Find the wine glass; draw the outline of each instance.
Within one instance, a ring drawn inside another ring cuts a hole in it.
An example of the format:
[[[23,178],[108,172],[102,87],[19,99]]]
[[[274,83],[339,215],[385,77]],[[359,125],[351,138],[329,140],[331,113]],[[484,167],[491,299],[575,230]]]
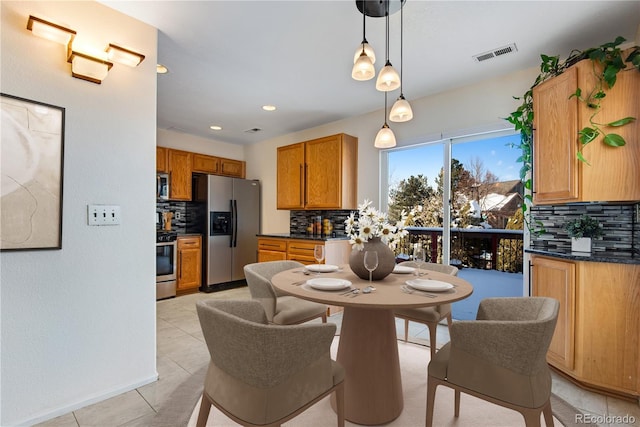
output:
[[[365,251],[364,256],[364,264],[365,268],[369,271],[369,281],[371,286],[372,278],[372,272],[377,268],[378,264],[378,255],[377,251]]]
[[[417,275],[420,276],[422,275],[421,271],[421,267],[424,262],[425,262],[426,256],[426,252],[424,248],[420,245],[419,245],[415,247],[413,255],[414,261],[417,265],[418,266],[418,270]]]
[[[325,257],[325,246],[323,245],[315,245],[314,248],[314,257],[319,265],[320,264],[321,264]],[[320,274],[320,270],[318,269],[316,273],[318,275]]]

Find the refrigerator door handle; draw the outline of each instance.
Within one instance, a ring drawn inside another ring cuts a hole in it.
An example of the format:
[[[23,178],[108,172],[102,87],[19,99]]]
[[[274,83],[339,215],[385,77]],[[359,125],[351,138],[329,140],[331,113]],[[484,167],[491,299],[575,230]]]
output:
[[[230,248],[234,247],[234,242],[236,230],[235,231],[236,213],[234,209],[234,200],[230,200],[230,205],[231,219],[230,217],[231,225],[231,233],[229,242],[229,246]]]
[[[238,227],[238,217],[237,200],[235,199],[233,200],[234,214],[234,222],[233,243],[233,247],[237,247]]]

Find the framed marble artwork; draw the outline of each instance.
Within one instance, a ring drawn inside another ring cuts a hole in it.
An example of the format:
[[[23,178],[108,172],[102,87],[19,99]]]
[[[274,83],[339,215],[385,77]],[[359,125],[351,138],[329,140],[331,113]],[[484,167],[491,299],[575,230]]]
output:
[[[65,108],[2,93],[0,97],[1,114],[0,127],[0,251],[26,250],[62,249],[62,206]]]

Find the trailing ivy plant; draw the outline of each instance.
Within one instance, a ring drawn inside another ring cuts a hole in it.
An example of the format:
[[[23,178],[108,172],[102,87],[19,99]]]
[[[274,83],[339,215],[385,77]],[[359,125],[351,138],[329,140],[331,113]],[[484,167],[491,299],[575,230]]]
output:
[[[559,56],[541,55],[540,73],[529,90],[520,97],[513,98],[522,101],[521,105],[506,118],[520,134],[520,143],[513,146],[520,149],[522,154],[517,161],[523,163],[520,172],[520,178],[524,186],[524,197],[525,201],[522,205],[523,214],[527,209],[527,201],[532,203],[532,179],[531,175],[533,139],[533,88],[550,78],[560,75],[568,68],[583,59],[591,59],[593,67],[593,72],[597,79],[596,85],[589,90],[578,89],[569,98],[575,97],[580,101],[585,103],[593,112],[589,120],[589,124],[578,132],[580,146],[576,155],[579,160],[588,164],[582,153],[582,149],[600,135],[604,135],[603,143],[613,147],[622,147],[626,142],[623,137],[613,132],[607,133],[603,128],[608,127],[617,128],[637,120],[633,117],[626,117],[606,124],[598,123],[594,120],[601,108],[601,102],[606,96],[606,91],[614,87],[618,73],[626,68],[629,63],[640,72],[640,47],[636,46],[631,51],[627,58],[623,58],[623,53],[619,46],[626,40],[622,37],[617,37],[614,41],[583,51],[573,50],[565,61],[560,61]],[[531,225],[525,213],[525,222],[532,233],[538,234],[544,231],[539,222],[535,228]]]

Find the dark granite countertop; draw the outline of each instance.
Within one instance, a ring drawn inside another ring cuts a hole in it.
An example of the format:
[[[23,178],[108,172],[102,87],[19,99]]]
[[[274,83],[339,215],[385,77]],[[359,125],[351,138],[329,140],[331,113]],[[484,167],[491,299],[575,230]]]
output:
[[[535,254],[571,260],[581,261],[614,263],[633,264],[640,264],[640,256],[621,255],[611,251],[603,252],[597,251],[587,255],[581,255],[571,251],[571,250],[556,249],[526,249],[525,252]]]
[[[347,240],[350,238],[345,235],[337,235],[336,237],[316,235],[299,234],[283,233],[262,233],[257,235],[258,237],[275,238],[293,239],[312,240],[324,241],[335,240]]]

